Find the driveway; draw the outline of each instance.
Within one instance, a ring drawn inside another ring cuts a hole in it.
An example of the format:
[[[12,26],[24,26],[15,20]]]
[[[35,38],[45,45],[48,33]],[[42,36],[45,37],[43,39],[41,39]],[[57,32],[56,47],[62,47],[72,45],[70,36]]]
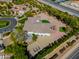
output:
[[[11,23],[7,26],[3,28],[0,28],[0,33],[11,31],[12,31],[15,26],[16,26],[17,22],[15,18],[0,18],[0,20],[6,20],[10,22]]]

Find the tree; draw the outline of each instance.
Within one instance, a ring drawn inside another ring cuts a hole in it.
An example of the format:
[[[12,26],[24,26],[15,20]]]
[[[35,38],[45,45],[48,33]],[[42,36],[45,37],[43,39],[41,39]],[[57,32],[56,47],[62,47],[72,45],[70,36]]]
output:
[[[10,58],[13,59],[28,59],[26,52],[27,52],[26,49],[27,51],[27,46],[24,44],[15,43],[15,44],[10,45],[5,48],[5,53],[10,53],[14,55]]]
[[[37,37],[37,35],[33,34],[32,33],[32,37],[33,41],[36,41]]]

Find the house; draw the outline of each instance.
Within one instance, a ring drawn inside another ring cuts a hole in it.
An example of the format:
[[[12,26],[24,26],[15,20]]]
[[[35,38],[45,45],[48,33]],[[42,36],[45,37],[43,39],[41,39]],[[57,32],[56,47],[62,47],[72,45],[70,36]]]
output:
[[[64,32],[60,32],[59,29],[61,27],[65,27],[65,23],[64,25],[61,21],[58,21],[56,17],[51,16],[46,13],[41,13],[37,15],[36,15],[33,17],[28,17],[28,20],[25,22],[23,30],[27,32],[28,35],[29,33],[30,39],[29,37],[26,41],[28,45],[27,48],[27,49],[29,52],[31,56],[35,56],[37,53],[50,44],[55,41],[62,37],[62,36],[66,34]],[[31,42],[30,43],[31,39],[32,34],[34,34],[38,35],[38,37],[36,41],[35,42]]]

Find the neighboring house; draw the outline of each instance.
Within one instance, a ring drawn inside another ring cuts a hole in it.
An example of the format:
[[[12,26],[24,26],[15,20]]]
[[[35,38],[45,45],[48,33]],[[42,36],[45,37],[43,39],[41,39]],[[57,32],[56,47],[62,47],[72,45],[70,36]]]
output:
[[[29,17],[27,21],[26,21],[23,29],[25,32],[26,30],[29,35],[35,34],[41,36],[50,36],[52,31],[51,26],[52,28],[52,24],[50,23],[42,23],[41,20],[40,21],[38,17]]]
[[[74,0],[70,1],[68,1],[61,3],[60,4],[66,7],[79,11],[79,1],[74,1],[76,0],[72,1]]]
[[[55,41],[62,37],[64,37],[62,36],[66,34],[64,32],[60,32],[59,29],[61,27],[65,27],[65,24],[64,24],[60,21],[57,20],[56,17],[51,16],[46,13],[41,13],[32,17],[28,17],[28,20],[25,22],[23,30],[28,32],[26,33],[29,34],[29,38],[27,37],[29,39],[26,40],[27,44],[28,44],[27,49],[29,52],[31,56],[35,56],[37,53],[50,44]],[[34,43],[31,39],[33,33],[34,34],[38,35],[38,37],[36,41]]]
[[[79,1],[72,1],[70,5],[76,8],[79,8]]]
[[[12,54],[8,54],[0,53],[0,59],[11,59]]]
[[[24,5],[14,5],[11,10],[14,12],[14,15],[19,14],[17,15],[21,16],[30,9],[28,9],[28,6]]]

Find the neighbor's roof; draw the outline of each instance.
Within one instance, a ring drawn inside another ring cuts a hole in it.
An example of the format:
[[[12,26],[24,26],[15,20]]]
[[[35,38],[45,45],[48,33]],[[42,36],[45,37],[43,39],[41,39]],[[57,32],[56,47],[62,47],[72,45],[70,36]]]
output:
[[[43,33],[51,33],[51,31],[50,27],[52,26],[51,23],[43,23],[38,21],[41,20],[37,17],[29,17],[27,21],[25,23],[23,30],[26,31],[30,32]]]

